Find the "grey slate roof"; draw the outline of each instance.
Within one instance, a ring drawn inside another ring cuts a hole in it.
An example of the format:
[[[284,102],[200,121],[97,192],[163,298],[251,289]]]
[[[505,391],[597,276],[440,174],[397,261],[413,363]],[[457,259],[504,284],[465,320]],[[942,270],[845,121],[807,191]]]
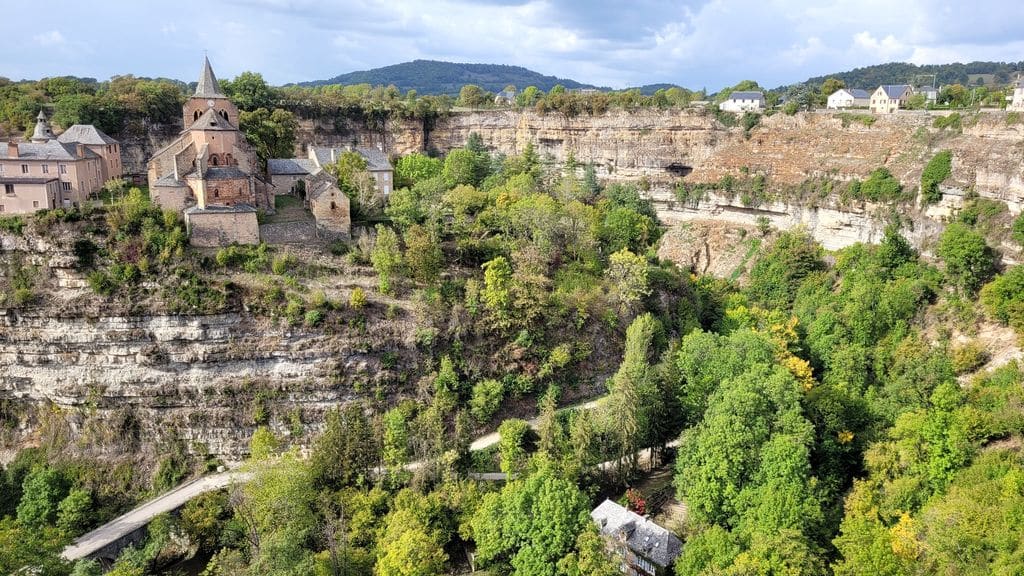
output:
[[[50,141],[36,143],[32,142],[24,143],[18,143],[19,159],[32,160],[62,160],[73,161],[79,159],[75,145],[62,143],[57,140],[48,140]],[[98,154],[85,148],[83,158],[97,158]],[[8,151],[6,146],[0,146],[0,158],[8,158]]]
[[[118,143],[117,141],[104,133],[92,125],[85,125],[77,124],[70,127],[57,137],[58,141],[65,143],[79,143],[89,145],[105,145]]]
[[[195,96],[209,98],[223,98],[227,97],[221,91],[218,82],[207,57],[204,57],[204,66],[195,91]]]
[[[184,213],[189,214],[218,213],[254,213],[258,211],[255,208],[247,204],[237,204],[232,206],[222,205],[209,205],[205,208],[200,208],[197,206],[190,207],[184,210]]]
[[[205,175],[205,179],[210,180],[246,179],[250,176],[238,168],[233,166],[208,166]]]
[[[318,164],[322,167],[331,164],[342,154],[350,151],[354,151],[360,154],[367,162],[367,170],[372,171],[389,171],[393,169],[385,154],[376,148],[347,146],[345,147],[313,147],[313,151]],[[334,153],[334,160],[332,160],[332,149]]]
[[[267,159],[268,172],[272,175],[308,175],[313,174],[319,170],[313,160],[296,158],[294,159],[289,158],[285,159]]]
[[[153,183],[153,187],[185,187],[186,183],[180,180],[176,179],[172,171],[172,173],[160,178]]]
[[[43,184],[58,180],[58,177],[28,177],[24,178],[12,177],[0,177],[0,184],[6,184],[10,183],[15,184]]]
[[[849,94],[856,99],[870,99],[870,94],[867,90],[859,89],[845,89]]]
[[[214,130],[225,131],[233,131],[237,130],[230,122],[221,116],[213,108],[209,108],[187,129],[192,130],[205,130],[210,131]]]
[[[737,91],[731,93],[728,100],[755,100],[764,101],[764,96],[762,92],[758,91]]]
[[[608,499],[607,499],[591,512],[591,517],[597,525],[602,535],[617,538],[624,538],[629,549],[664,568],[670,566],[681,552],[682,542],[670,531]]]
[[[313,200],[319,199],[323,194],[332,190],[336,190],[339,194],[343,195],[340,190],[337,188],[335,180],[322,172],[319,173],[319,174],[310,184],[306,194],[308,199]]]
[[[911,87],[908,85],[882,85],[881,88],[886,94],[888,98],[893,99],[898,99],[902,97]]]

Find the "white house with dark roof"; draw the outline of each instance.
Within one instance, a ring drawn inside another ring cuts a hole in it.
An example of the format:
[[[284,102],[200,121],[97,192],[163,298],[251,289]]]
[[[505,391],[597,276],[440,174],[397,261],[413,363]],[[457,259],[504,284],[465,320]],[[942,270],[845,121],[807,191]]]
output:
[[[1007,111],[1020,112],[1024,112],[1024,79],[1018,78],[1018,79],[1014,86],[1014,90],[1007,107]]]
[[[765,100],[763,92],[757,91],[737,91],[731,93],[728,98],[719,105],[720,110],[737,113],[752,112],[762,112],[765,108]]]
[[[924,95],[927,103],[932,104],[936,102],[938,98],[939,94],[938,88],[931,86],[922,86],[915,89],[915,93]]]
[[[878,114],[887,114],[895,112],[906,106],[909,99],[914,93],[913,87],[909,85],[882,85],[872,94],[869,106],[871,112]]]
[[[871,94],[866,90],[850,88],[842,88],[827,97],[827,109],[867,108],[870,102]]]
[[[678,537],[668,530],[606,498],[590,515],[597,526],[609,549],[620,558],[622,572],[631,576],[663,576],[671,573],[672,566],[682,549],[682,543]]]

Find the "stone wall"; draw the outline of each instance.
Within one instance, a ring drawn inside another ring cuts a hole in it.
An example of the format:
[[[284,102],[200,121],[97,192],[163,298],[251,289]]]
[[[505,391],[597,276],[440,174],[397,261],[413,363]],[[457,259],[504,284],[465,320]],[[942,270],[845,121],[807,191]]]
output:
[[[207,210],[186,211],[185,220],[190,233],[189,241],[193,246],[202,247],[221,247],[232,243],[243,244],[258,244],[260,240],[257,216],[256,211],[239,211],[215,208],[211,208]]]

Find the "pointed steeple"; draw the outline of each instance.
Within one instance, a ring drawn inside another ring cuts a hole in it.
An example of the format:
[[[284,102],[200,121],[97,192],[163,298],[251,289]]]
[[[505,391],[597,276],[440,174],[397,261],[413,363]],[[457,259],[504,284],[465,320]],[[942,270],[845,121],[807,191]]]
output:
[[[208,58],[204,56],[204,67],[197,85],[194,96],[206,98],[223,98],[227,97],[221,91],[219,85]]]
[[[48,121],[48,119],[43,110],[41,109],[37,117],[37,121],[31,140],[38,143],[46,142],[54,138],[54,135]]]

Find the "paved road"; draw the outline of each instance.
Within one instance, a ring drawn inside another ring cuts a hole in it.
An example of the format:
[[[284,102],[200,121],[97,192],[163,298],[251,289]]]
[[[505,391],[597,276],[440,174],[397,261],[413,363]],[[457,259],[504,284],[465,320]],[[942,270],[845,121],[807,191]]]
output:
[[[78,560],[96,552],[108,545],[144,526],[157,515],[175,510],[194,498],[204,493],[226,487],[234,483],[246,482],[251,477],[251,473],[234,470],[215,474],[195,479],[145,503],[108,523],[78,538],[62,552],[62,556],[69,561]],[[478,438],[471,443],[471,450],[481,450],[497,444],[500,438],[496,432]],[[470,476],[478,480],[493,481],[506,480],[504,473],[475,473]],[[561,409],[591,409],[597,406],[603,398]],[[422,462],[412,462],[405,467],[411,471],[422,466]],[[536,418],[528,421],[531,427],[536,428],[538,421]]]
[[[193,498],[203,493],[225,487],[237,482],[243,482],[251,478],[251,473],[238,471],[227,471],[196,479],[181,485],[171,491],[149,501],[106,524],[78,538],[63,551],[62,555],[66,560],[73,561],[86,557],[149,523],[155,516],[177,509]]]

